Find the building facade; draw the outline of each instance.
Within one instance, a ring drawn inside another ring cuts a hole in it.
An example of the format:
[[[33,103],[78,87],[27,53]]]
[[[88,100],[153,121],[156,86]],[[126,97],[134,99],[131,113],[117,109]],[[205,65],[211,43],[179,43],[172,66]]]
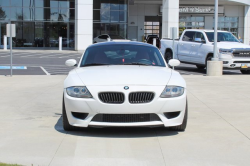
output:
[[[107,0],[0,0],[0,25],[1,46],[3,41],[3,37],[6,33],[6,25],[9,20],[16,24],[16,31],[17,35],[13,40],[13,47],[35,47],[54,48],[58,47],[58,37],[62,35],[63,41],[63,48],[67,49],[84,50],[88,46],[93,43],[93,38],[101,34],[115,34],[131,40],[144,41],[144,37],[151,34],[159,35],[162,38],[171,38],[170,27],[176,27],[179,29],[177,37],[186,29],[214,29],[214,0],[208,0],[204,1],[196,0]],[[218,29],[232,32],[238,38],[246,44],[250,43],[250,0],[219,0],[219,20]]]

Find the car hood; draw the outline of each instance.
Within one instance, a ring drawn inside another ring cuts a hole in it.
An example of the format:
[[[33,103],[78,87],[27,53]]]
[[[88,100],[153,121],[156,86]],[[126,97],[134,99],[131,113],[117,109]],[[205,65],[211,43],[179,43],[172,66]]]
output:
[[[232,42],[218,42],[218,48],[230,49],[245,48],[250,48],[250,46],[248,45],[242,44],[244,43]]]
[[[96,66],[79,68],[75,70],[77,74],[84,84],[84,85],[89,86],[100,86],[100,85],[104,86],[127,85],[133,85],[156,86],[166,86],[168,82],[171,77],[172,70],[166,67],[141,66],[130,66],[132,65],[124,66],[119,65],[121,66],[116,65],[118,66]]]

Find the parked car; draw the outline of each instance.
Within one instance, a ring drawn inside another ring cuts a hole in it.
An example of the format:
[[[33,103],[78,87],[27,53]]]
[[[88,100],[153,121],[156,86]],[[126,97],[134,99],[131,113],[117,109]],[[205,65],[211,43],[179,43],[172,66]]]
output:
[[[198,69],[202,69],[206,68],[207,62],[211,60],[213,56],[214,32],[213,30],[203,30],[191,29],[189,30],[185,30],[182,35],[180,39],[175,41],[174,47],[175,51],[174,59],[178,59],[183,63],[193,64],[197,66]],[[220,61],[223,61],[223,65],[224,69],[233,69],[240,70],[244,74],[250,74],[250,46],[242,43],[231,33],[226,31],[218,31],[218,57]],[[173,58],[173,50],[172,46],[174,41],[167,39],[161,39],[161,51],[165,58],[166,62]]]
[[[149,39],[147,38],[154,37],[158,38],[160,36],[156,35],[148,35],[145,40],[147,41]]]
[[[93,39],[93,42],[96,43],[109,41],[116,40],[126,40],[126,39],[118,35],[108,34],[104,34],[99,36],[98,36]]]
[[[153,41],[155,37],[156,40],[156,47],[160,49],[161,47],[161,42],[159,37],[151,36],[149,37],[148,37],[146,42],[152,45],[153,45]]]
[[[78,65],[76,60],[72,59],[66,61],[66,66],[78,66],[70,72],[64,82],[64,92],[62,112],[63,116],[63,124],[64,130],[73,130],[77,127],[107,127],[115,126],[120,127],[125,126],[129,127],[136,126],[163,126],[172,128],[173,130],[184,131],[187,124],[187,114],[188,109],[187,105],[186,86],[186,82],[179,73],[168,67],[158,49],[148,44],[139,42],[107,42],[90,45],[86,50],[84,54],[81,58]],[[177,60],[170,60],[169,64],[176,67],[180,62]]]

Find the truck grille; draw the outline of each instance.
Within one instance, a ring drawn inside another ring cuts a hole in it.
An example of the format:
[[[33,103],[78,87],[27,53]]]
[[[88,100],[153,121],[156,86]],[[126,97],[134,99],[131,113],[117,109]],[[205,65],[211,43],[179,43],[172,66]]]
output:
[[[120,123],[130,123],[143,122],[160,121],[162,120],[157,116],[159,115],[153,114],[96,114],[92,120],[92,121],[99,122],[103,122]]]
[[[129,102],[133,104],[148,103],[152,101],[154,97],[154,93],[150,92],[132,92],[134,93],[130,93],[129,96]]]
[[[250,57],[250,50],[246,50],[248,51],[234,51],[233,53],[234,57],[244,57],[242,58],[246,57],[246,58]]]
[[[102,93],[99,93],[99,98],[102,102],[112,104],[121,104],[123,103],[125,98],[123,93],[115,92],[106,92]]]
[[[235,61],[232,63],[250,63],[250,61]]]

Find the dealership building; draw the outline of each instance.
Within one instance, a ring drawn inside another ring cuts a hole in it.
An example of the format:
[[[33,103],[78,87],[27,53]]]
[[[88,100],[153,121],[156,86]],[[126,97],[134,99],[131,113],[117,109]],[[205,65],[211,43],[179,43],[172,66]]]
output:
[[[16,25],[16,36],[13,40],[13,47],[18,48],[32,48],[37,47],[49,49],[58,47],[58,39],[61,35],[63,49],[85,50],[87,46],[93,43],[93,38],[103,34],[115,34],[131,40],[144,41],[145,36],[152,34],[156,34],[162,38],[171,38],[170,27],[178,27],[177,37],[186,29],[214,29],[214,0],[0,0],[0,45],[3,46],[4,35],[6,35],[6,24],[10,21]],[[241,39],[244,44],[249,44],[250,40],[250,0],[219,0],[219,18],[218,29],[232,32],[237,38]]]

